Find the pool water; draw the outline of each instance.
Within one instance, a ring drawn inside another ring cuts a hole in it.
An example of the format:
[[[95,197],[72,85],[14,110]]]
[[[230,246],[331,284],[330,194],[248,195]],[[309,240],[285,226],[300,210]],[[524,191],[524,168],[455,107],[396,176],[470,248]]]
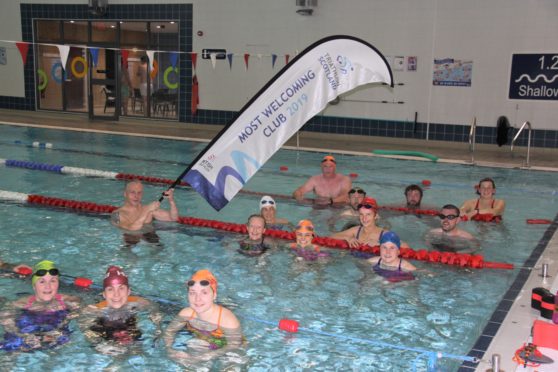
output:
[[[247,342],[246,348],[195,367],[204,370],[333,370],[427,370],[428,358],[417,349],[464,357],[469,352],[501,298],[515,278],[517,270],[467,269],[413,261],[420,270],[415,281],[387,285],[363,261],[344,251],[332,251],[332,257],[324,263],[297,262],[289,251],[280,247],[261,257],[251,258],[236,253],[238,234],[168,223],[156,223],[162,247],[142,241],[131,249],[124,246],[121,232],[111,226],[107,217],[4,202],[0,203],[0,259],[31,264],[43,259],[54,260],[65,275],[89,277],[99,284],[108,265],[122,265],[128,273],[133,291],[160,303],[164,328],[186,302],[184,282],[197,269],[208,268],[219,278],[219,301],[239,316]],[[465,200],[475,197],[473,185],[486,176],[495,178],[498,198],[504,198],[507,204],[504,222],[498,225],[470,222],[459,225],[481,240],[480,252],[487,261],[512,263],[520,267],[541,238],[547,226],[525,224],[527,218],[554,219],[558,208],[557,175],[552,173],[472,167],[425,162],[336,155],[339,173],[358,173],[353,185],[361,186],[382,205],[401,204],[405,185],[427,179],[433,184],[425,190],[423,204],[434,207],[449,203],[460,205]],[[206,144],[200,143],[16,127],[1,125],[0,158],[13,159],[175,179]],[[168,358],[162,344],[153,340],[153,326],[145,318],[140,324],[145,335],[138,350],[114,358],[94,350],[74,323],[72,341],[58,349],[24,354],[0,353],[0,362],[14,370],[42,369],[57,370],[96,370],[108,367],[129,370],[182,370],[180,366]],[[122,204],[123,181],[64,175],[49,172],[1,167],[0,189],[112,205]],[[310,176],[319,172],[320,159],[325,154],[282,150],[273,156],[243,189],[287,196]],[[175,192],[180,215],[240,223],[258,210],[259,196],[241,192],[220,213],[213,210],[196,192],[182,187]],[[425,248],[424,233],[440,224],[432,217],[385,213],[384,221],[415,249]],[[335,210],[317,210],[277,197],[278,215],[294,222],[304,218],[313,219],[319,235],[328,235],[328,222]],[[9,277],[0,279],[0,296],[9,301],[31,292],[30,281]],[[82,296],[86,304],[101,300],[96,291],[80,291],[67,284],[60,292]],[[283,319],[296,319],[304,329],[293,335],[277,330],[276,324]],[[443,357],[435,362],[438,370],[456,370],[462,360]],[[156,200],[165,187],[145,184],[144,201]],[[53,149],[33,148],[32,141],[51,142]],[[288,166],[288,171],[279,171],[280,166]]]

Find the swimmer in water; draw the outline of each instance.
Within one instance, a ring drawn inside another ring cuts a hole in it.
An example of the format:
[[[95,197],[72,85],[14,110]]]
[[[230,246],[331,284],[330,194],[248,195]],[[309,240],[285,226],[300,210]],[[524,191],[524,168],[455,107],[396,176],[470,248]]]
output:
[[[496,199],[494,196],[496,192],[495,182],[490,178],[483,178],[476,187],[477,191],[476,192],[480,195],[478,199],[471,199],[464,202],[460,209],[461,215],[465,216],[470,220],[477,220],[498,222],[501,221],[505,208],[505,201],[502,199]]]
[[[166,221],[177,221],[179,216],[177,207],[174,198],[174,189],[169,189],[163,195],[168,199],[170,208],[168,211],[161,209],[159,201],[154,201],[146,205],[142,205],[143,191],[143,184],[138,180],[134,180],[127,183],[124,193],[125,202],[123,206],[114,211],[111,216],[111,222],[116,226],[126,230],[136,231],[143,229],[145,225],[149,225],[153,220]]]
[[[152,220],[165,221],[177,221],[179,216],[177,207],[174,198],[174,189],[170,189],[163,194],[168,199],[170,208],[168,211],[160,208],[160,201],[154,201],[146,205],[142,205],[143,191],[143,184],[138,180],[134,180],[127,183],[124,192],[125,201],[123,206],[114,211],[111,215],[111,224],[125,230],[123,237],[127,247],[132,247],[139,243],[142,239],[152,244],[160,245],[159,238],[152,224]]]
[[[103,296],[104,300],[94,305],[89,305],[84,311],[85,319],[81,324],[85,334],[91,341],[100,340],[111,341],[119,345],[128,345],[141,338],[142,333],[137,324],[137,312],[151,308],[153,310],[151,302],[144,298],[131,295],[131,290],[129,286],[128,278],[123,269],[117,266],[111,266],[107,268],[103,283]],[[151,319],[159,330],[160,316],[152,312]]]
[[[349,177],[336,172],[336,161],[334,157],[330,155],[325,155],[321,162],[322,174],[316,175],[311,177],[301,186],[293,192],[293,197],[299,202],[303,202],[305,193],[313,192],[315,196],[314,204],[324,206],[337,204],[342,205],[348,203],[348,192],[352,186],[352,182]]]
[[[239,242],[240,246],[238,252],[248,256],[257,256],[261,255],[273,245],[270,240],[270,239],[264,236],[266,225],[265,219],[261,215],[255,214],[249,217],[246,224],[248,233],[248,237]]]
[[[399,257],[401,244],[399,236],[395,233],[391,231],[385,231],[380,239],[380,256],[374,257],[367,260],[373,267],[374,272],[391,282],[396,282],[406,280],[413,280],[414,278],[411,272],[416,270],[416,267],[406,260]]]
[[[45,260],[36,264],[33,269],[32,282],[34,294],[20,299],[10,304],[13,309],[21,310],[20,316],[15,317],[4,314],[0,315],[2,318],[1,322],[5,330],[4,341],[0,341],[0,349],[8,351],[30,351],[44,349],[50,349],[66,343],[70,340],[69,322],[75,316],[80,304],[79,298],[58,293],[60,272],[52,261]]]
[[[350,248],[357,248],[363,245],[367,245],[371,247],[378,245],[382,235],[386,230],[376,225],[376,221],[378,220],[378,206],[376,200],[367,196],[358,207],[360,225],[352,227],[346,230],[331,235],[331,238],[346,240]],[[406,247],[406,242],[402,244]]]
[[[479,248],[480,245],[477,239],[476,239],[468,232],[457,227],[460,221],[460,211],[458,207],[452,204],[448,204],[443,206],[438,216],[440,219],[440,223],[441,227],[430,230],[425,236],[425,240],[432,248],[442,251],[463,252],[467,251],[469,253],[474,251]]]
[[[287,219],[283,218],[279,218],[276,216],[277,210],[277,204],[274,199],[270,196],[263,196],[260,202],[260,212],[261,216],[265,219],[266,227],[267,229],[278,230],[292,230],[292,225]]]
[[[329,253],[321,251],[321,246],[312,243],[312,241],[315,236],[313,223],[309,220],[300,220],[295,229],[296,242],[289,245],[291,249],[296,255],[298,260],[311,261],[315,261],[321,258],[328,257]]]
[[[215,303],[218,284],[213,274],[207,270],[199,270],[186,282],[189,306],[181,310],[178,315],[169,325],[165,331],[163,337],[169,356],[174,360],[184,365],[201,360],[209,360],[223,354],[232,349],[240,347],[243,341],[241,326],[235,315],[225,307]],[[176,334],[181,331],[189,332],[193,337],[188,343],[188,351],[177,350],[173,346]]]

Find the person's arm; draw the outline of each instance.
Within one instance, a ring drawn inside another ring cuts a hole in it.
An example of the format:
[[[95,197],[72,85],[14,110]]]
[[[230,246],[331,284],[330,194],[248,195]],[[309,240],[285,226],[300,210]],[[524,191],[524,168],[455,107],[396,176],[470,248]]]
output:
[[[505,201],[502,199],[496,199],[494,203],[494,207],[492,208],[484,209],[480,211],[480,213],[491,214],[495,216],[499,216],[503,215],[505,208]]]
[[[403,259],[402,258],[401,267],[404,271],[415,271],[417,268],[412,264],[408,261]]]
[[[472,199],[464,202],[460,209],[460,212],[461,216],[466,216],[470,219],[473,216],[479,212],[473,208],[477,201],[476,199]]]
[[[312,176],[303,185],[296,189],[293,193],[293,197],[298,201],[302,201],[304,198],[305,194],[314,190],[315,184],[315,178],[316,177]]]
[[[340,232],[338,232],[330,236],[330,238],[338,239],[347,241],[349,247],[354,248],[358,247],[362,244],[356,238],[356,232],[359,227],[360,226],[355,226]]]
[[[179,350],[174,350],[173,345],[175,339],[176,333],[184,328],[187,322],[187,318],[181,314],[186,314],[186,311],[190,308],[185,308],[172,320],[163,333],[163,339],[168,354],[170,358],[181,364],[186,360],[190,358],[190,356],[187,352]]]
[[[153,217],[160,221],[178,221],[179,214],[174,198],[174,189],[170,189],[162,194],[168,199],[170,209],[168,210],[158,209],[153,212]]]

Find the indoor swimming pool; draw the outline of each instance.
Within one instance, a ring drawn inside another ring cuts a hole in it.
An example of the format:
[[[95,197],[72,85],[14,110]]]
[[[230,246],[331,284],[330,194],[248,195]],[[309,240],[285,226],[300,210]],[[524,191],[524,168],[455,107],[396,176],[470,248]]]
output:
[[[6,262],[33,264],[45,258],[56,262],[64,275],[89,278],[99,284],[108,265],[120,265],[127,271],[133,292],[159,303],[163,329],[186,303],[185,281],[198,269],[209,268],[219,280],[218,301],[233,311],[240,319],[247,345],[217,359],[197,365],[197,370],[374,370],[433,370],[454,371],[461,365],[516,276],[518,270],[475,269],[413,261],[419,269],[417,280],[390,284],[375,275],[365,261],[343,250],[332,250],[327,262],[298,262],[282,240],[277,248],[257,258],[237,254],[239,234],[173,223],[156,223],[159,244],[142,241],[131,248],[125,245],[121,231],[111,225],[107,214],[80,213],[4,200],[0,204],[0,258]],[[487,261],[509,263],[521,268],[549,226],[526,224],[526,219],[554,219],[558,210],[558,174],[514,169],[485,168],[429,162],[337,154],[337,172],[354,175],[353,185],[361,187],[381,205],[403,205],[405,185],[430,181],[423,199],[424,208],[437,208],[449,203],[460,206],[465,200],[475,198],[474,184],[486,176],[496,181],[497,196],[507,202],[503,223],[464,222],[459,226],[476,236],[482,244],[477,252]],[[0,125],[0,158],[175,179],[207,144],[202,143]],[[196,192],[182,186],[174,192],[180,215],[243,224],[250,214],[259,212],[260,192],[276,195],[277,215],[293,222],[311,218],[319,236],[329,236],[329,222],[338,209],[315,209],[286,198],[310,176],[319,173],[323,153],[279,150],[224,209],[217,213]],[[90,344],[73,321],[71,341],[55,349],[28,353],[0,352],[0,363],[16,371],[33,369],[64,370],[179,370],[183,368],[167,357],[163,343],[155,337],[154,326],[146,319],[140,320],[143,336],[136,347],[118,357],[101,353]],[[0,190],[120,206],[123,202],[123,180],[71,175],[1,165]],[[395,231],[414,249],[425,248],[424,234],[441,222],[432,216],[380,211],[381,221]],[[30,280],[9,276],[0,278],[0,298],[10,302],[32,291]],[[100,301],[99,291],[78,289],[67,283],[59,291],[81,297],[86,304]],[[166,186],[144,183],[144,201],[156,200]],[[277,329],[280,319],[295,319],[303,329],[291,334]]]

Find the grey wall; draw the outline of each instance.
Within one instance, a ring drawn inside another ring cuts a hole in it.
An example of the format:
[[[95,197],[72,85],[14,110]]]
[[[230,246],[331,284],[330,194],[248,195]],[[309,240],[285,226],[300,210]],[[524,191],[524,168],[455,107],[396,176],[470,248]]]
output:
[[[558,34],[558,2],[551,0],[320,0],[312,16],[306,18],[296,13],[295,0],[195,0],[190,2],[168,1],[164,3],[193,3],[193,50],[199,53],[205,48],[223,48],[236,55],[231,70],[227,61],[219,61],[214,69],[209,60],[198,59],[197,72],[200,84],[200,109],[238,111],[284,64],[284,54],[294,55],[319,38],[334,34],[346,34],[360,37],[375,46],[386,56],[418,56],[417,72],[394,71],[395,81],[404,85],[393,88],[363,88],[345,96],[339,104],[326,109],[323,115],[346,117],[412,121],[416,111],[420,122],[468,125],[475,115],[480,125],[494,126],[499,115],[507,115],[513,125],[519,125],[525,120],[530,120],[536,129],[558,130],[558,106],[555,101],[507,100],[512,53],[558,53],[556,38]],[[444,87],[432,85],[433,59],[446,57],[473,61],[472,87]],[[15,44],[1,42],[8,50],[8,65],[0,65],[0,96],[23,97],[23,66]],[[0,16],[0,40],[21,40],[19,3],[53,3],[37,1],[3,1]],[[109,0],[110,4],[155,3],[141,0],[124,1]],[[245,71],[243,53],[251,53],[249,69]],[[57,0],[56,3],[86,4],[84,0]],[[279,55],[275,69],[271,68],[271,53]],[[401,101],[405,104],[376,103],[378,100]],[[202,31],[204,36],[196,36],[197,31]]]

